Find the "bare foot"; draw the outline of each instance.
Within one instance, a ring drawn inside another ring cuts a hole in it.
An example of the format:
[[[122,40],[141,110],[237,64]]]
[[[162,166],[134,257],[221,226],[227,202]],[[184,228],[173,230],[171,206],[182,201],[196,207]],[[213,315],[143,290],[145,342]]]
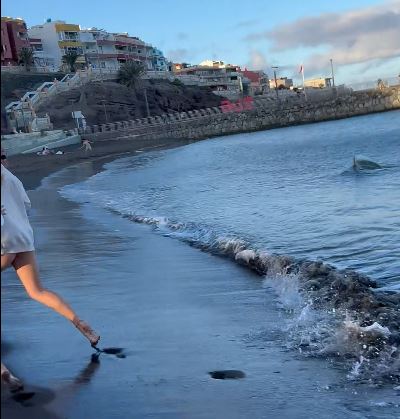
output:
[[[87,323],[77,318],[76,318],[72,321],[75,326],[89,341],[91,345],[91,346],[95,347],[99,341],[100,340],[100,336],[95,332],[93,330]]]

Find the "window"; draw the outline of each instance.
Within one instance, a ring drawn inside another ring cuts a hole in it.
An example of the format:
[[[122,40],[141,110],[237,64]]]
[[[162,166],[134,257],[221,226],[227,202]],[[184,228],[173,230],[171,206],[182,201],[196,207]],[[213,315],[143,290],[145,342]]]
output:
[[[28,39],[26,32],[17,32],[17,36],[19,39],[26,40]]]

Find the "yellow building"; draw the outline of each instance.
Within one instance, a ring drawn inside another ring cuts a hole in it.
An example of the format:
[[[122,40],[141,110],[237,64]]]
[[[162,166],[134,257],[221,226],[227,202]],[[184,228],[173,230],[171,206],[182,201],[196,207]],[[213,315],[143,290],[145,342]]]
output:
[[[269,82],[269,87],[272,89],[278,88],[279,89],[290,89],[293,85],[293,80],[286,77],[277,77],[275,81],[275,79],[270,79]]]
[[[74,52],[78,54],[78,58],[76,61],[76,67],[79,68],[85,64],[84,52],[80,38],[80,26],[76,24],[70,24],[63,21],[52,21],[49,19],[46,23],[31,27],[28,32],[30,38],[41,39],[42,49],[36,58],[40,58],[45,66],[55,71],[60,70],[63,66],[63,56],[69,52]]]
[[[314,88],[322,88],[331,87],[331,78],[315,78],[317,79],[313,79],[305,80],[304,85],[305,87]]]

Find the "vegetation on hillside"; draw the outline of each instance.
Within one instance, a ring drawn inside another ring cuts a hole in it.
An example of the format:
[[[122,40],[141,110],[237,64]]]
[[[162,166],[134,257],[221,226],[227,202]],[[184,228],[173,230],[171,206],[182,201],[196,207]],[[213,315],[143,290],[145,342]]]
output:
[[[24,66],[26,70],[26,71],[30,71],[31,66],[33,65],[34,61],[33,49],[24,47],[19,51],[18,56],[18,58],[19,64]]]
[[[137,88],[143,75],[146,73],[146,69],[142,63],[135,61],[128,61],[122,65],[119,71],[118,78],[120,83],[128,87],[133,89]]]
[[[63,62],[69,67],[69,71],[71,72],[75,72],[75,64],[78,57],[78,54],[74,51],[68,51],[62,58]]]
[[[140,89],[132,89],[123,84],[109,81],[89,83],[56,95],[38,109],[38,113],[48,113],[56,129],[74,128],[74,123],[70,112],[80,110],[86,118],[87,125],[89,125],[120,121],[159,115],[174,112],[179,112],[218,106],[220,105],[221,97],[213,94],[209,88],[202,88],[194,86],[177,85],[166,80],[142,79],[140,83]]]

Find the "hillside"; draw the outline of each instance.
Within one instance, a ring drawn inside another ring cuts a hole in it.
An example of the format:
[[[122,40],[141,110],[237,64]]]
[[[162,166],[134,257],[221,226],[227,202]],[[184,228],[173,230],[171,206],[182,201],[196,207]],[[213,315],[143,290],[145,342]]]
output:
[[[2,131],[6,129],[5,111],[4,109],[7,104],[13,101],[18,100],[28,91],[35,90],[44,82],[52,82],[56,78],[60,79],[65,75],[61,73],[35,73],[31,72],[23,73],[10,73],[2,70],[1,75],[1,119]]]
[[[141,88],[133,90],[115,82],[94,82],[55,96],[38,110],[38,114],[48,113],[55,128],[60,129],[74,128],[74,122],[71,116],[72,111],[81,111],[85,117],[88,125],[119,121],[140,118],[147,116],[143,87],[146,88],[150,114],[154,116],[173,111],[183,111],[218,106],[221,101],[221,97],[215,95],[207,88],[201,88],[193,86],[185,86],[179,83],[175,84],[165,80],[144,80]]]

